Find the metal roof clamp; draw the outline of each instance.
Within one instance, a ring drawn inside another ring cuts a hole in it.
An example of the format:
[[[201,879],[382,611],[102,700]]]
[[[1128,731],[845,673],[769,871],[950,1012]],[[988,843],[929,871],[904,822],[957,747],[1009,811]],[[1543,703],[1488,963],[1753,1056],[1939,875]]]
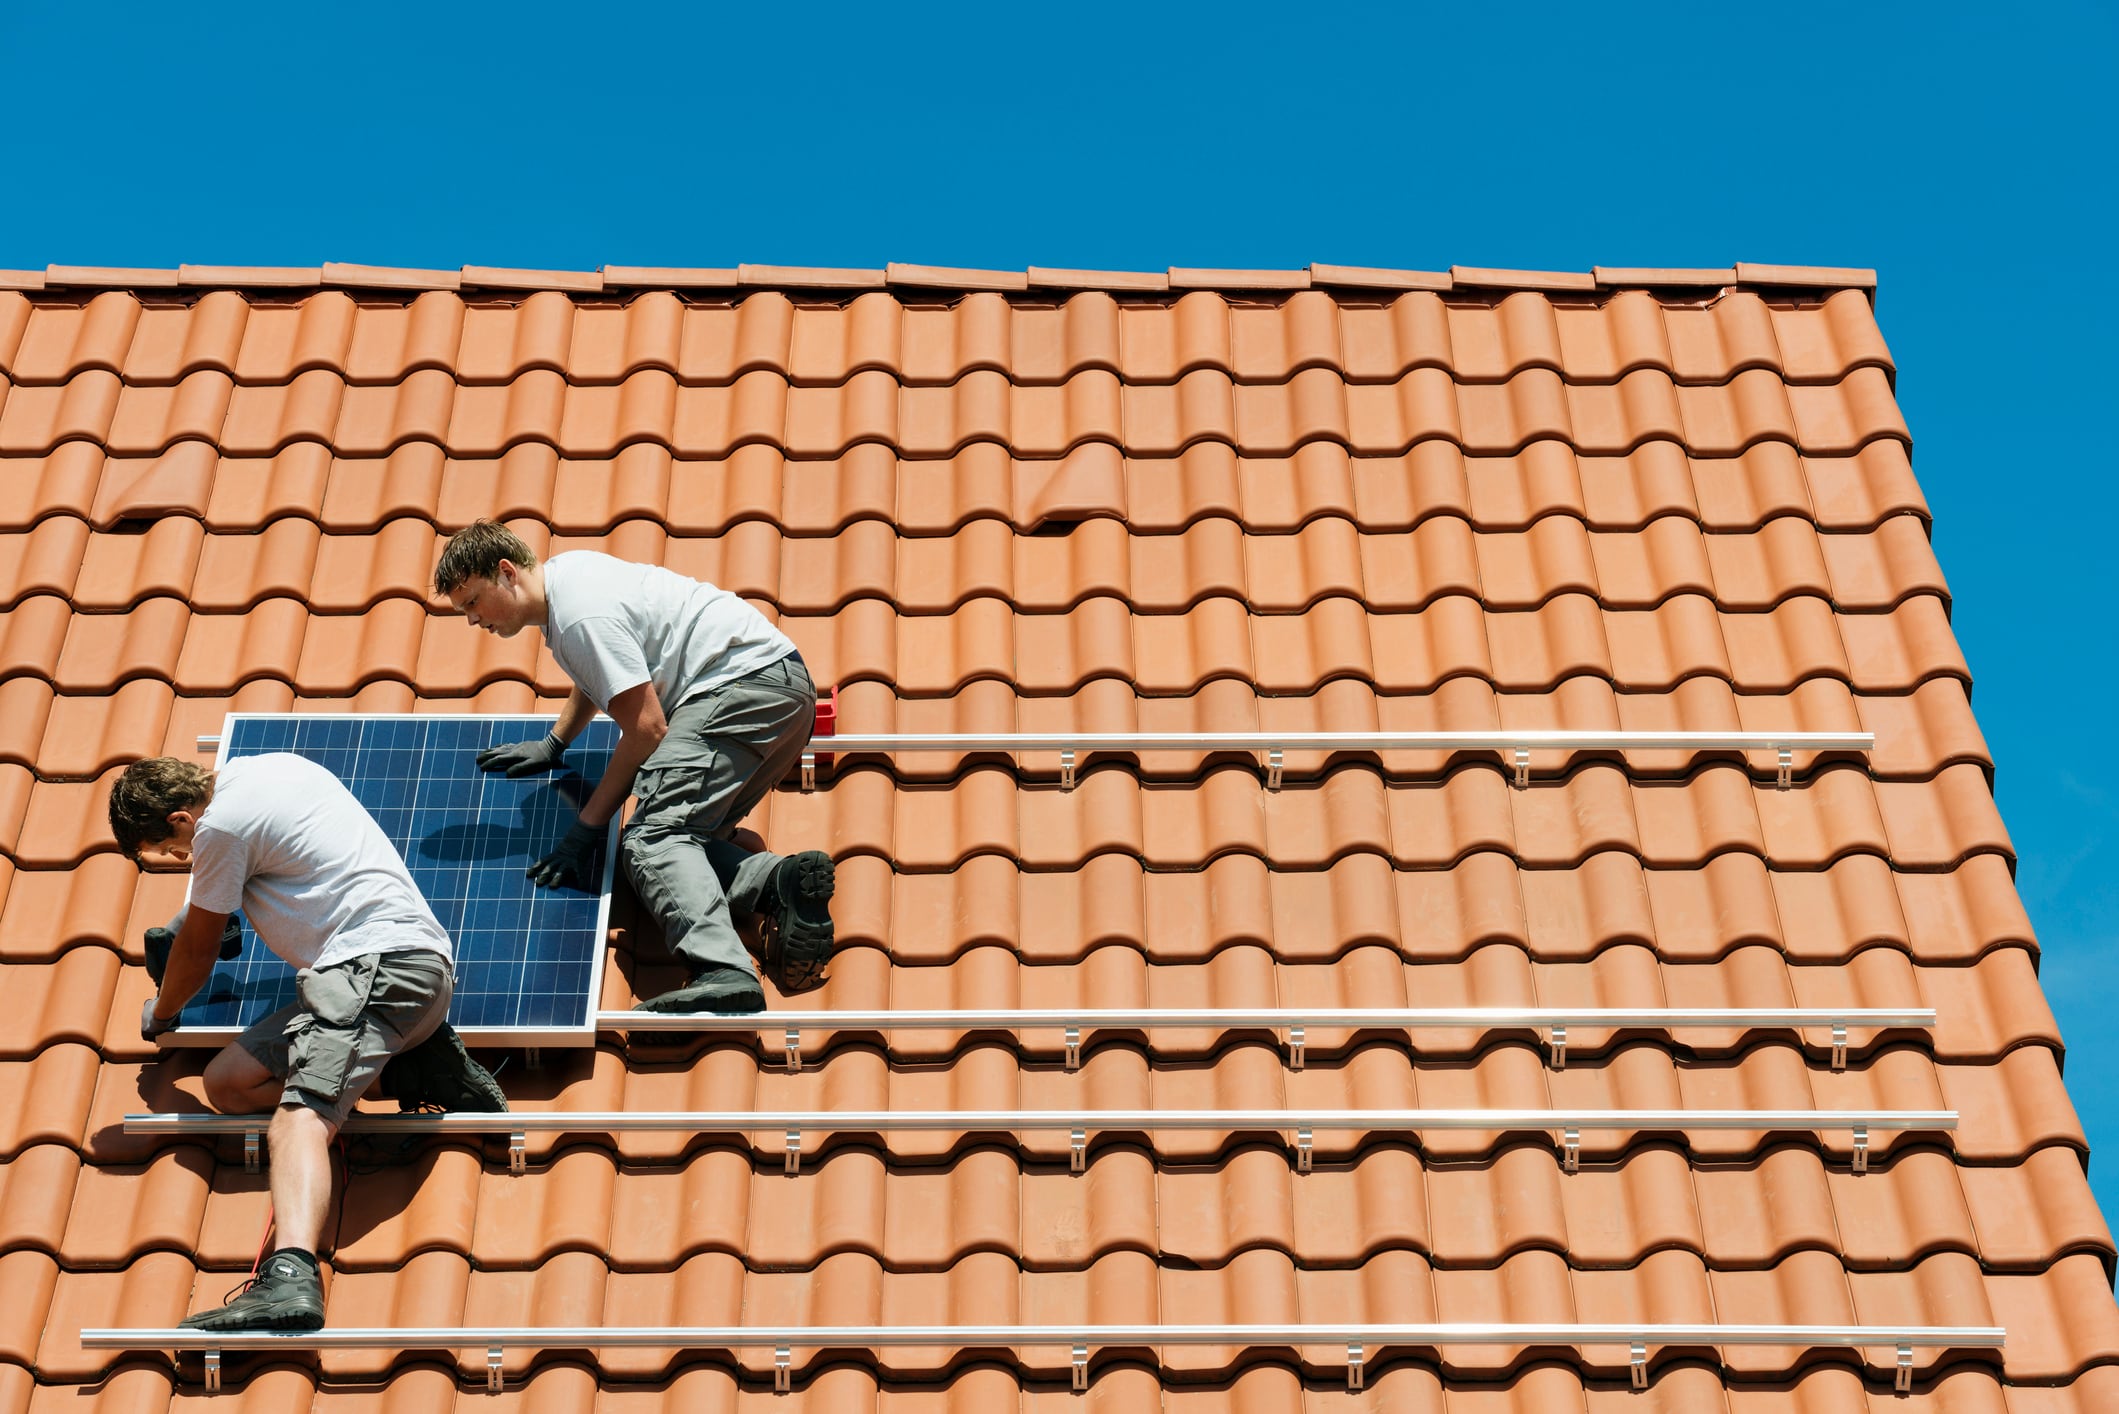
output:
[[[1303,1025],[1297,1024],[1289,1026],[1288,1033],[1289,1055],[1289,1069],[1296,1071],[1304,1070],[1306,1033]]]
[[[1868,1170],[1869,1146],[1869,1125],[1858,1123],[1852,1127],[1853,1141],[1852,1172],[1857,1175],[1867,1174]]]
[[[243,1141],[244,1167],[246,1173],[254,1174],[260,1172],[262,1159],[262,1130],[254,1128],[244,1130]]]
[[[1530,753],[1529,748],[1520,746],[1513,749],[1514,782],[1517,789],[1527,789],[1529,783]]]
[[[222,1388],[222,1352],[216,1348],[209,1348],[203,1351],[204,1386],[207,1393],[219,1393]]]
[[[1894,1388],[1897,1393],[1910,1393],[1912,1386],[1913,1364],[1913,1351],[1911,1345],[1901,1344],[1896,1347],[1896,1367]]]
[[[789,1074],[798,1073],[801,1069],[800,1034],[799,1027],[787,1026],[784,1030],[785,1068]]]
[[[509,1136],[508,1161],[510,1175],[521,1176],[526,1172],[526,1131],[518,1130],[511,1132]]]
[[[791,1347],[787,1345],[776,1345],[774,1353],[774,1388],[776,1395],[791,1392],[791,1372],[792,1356]]]
[[[1281,789],[1284,773],[1284,752],[1280,746],[1269,747],[1267,754],[1267,789],[1273,793]]]
[[[1350,1392],[1364,1390],[1364,1372],[1365,1352],[1362,1343],[1349,1341],[1346,1346],[1347,1368],[1347,1387]]]
[[[789,1128],[784,1131],[784,1175],[790,1177],[799,1176],[802,1148],[802,1131],[797,1128]]]
[[[1630,1373],[1631,1387],[1636,1390],[1645,1390],[1647,1386],[1646,1346],[1644,1342],[1636,1341],[1630,1345]]]
[[[802,792],[814,791],[816,784],[816,753],[812,750],[803,750],[800,759],[800,779]]]
[[[197,739],[197,751],[201,753],[217,753],[220,747],[221,737],[217,735],[200,735]]]
[[[1081,1030],[1078,1025],[1069,1025],[1064,1028],[1063,1036],[1065,1049],[1064,1066],[1067,1071],[1074,1071],[1080,1067],[1080,1052]]]
[[[1835,1021],[1831,1028],[1832,1047],[1831,1062],[1831,1069],[1835,1071],[1844,1071],[1847,1063],[1848,1030],[1845,1023]]]
[[[1076,764],[1076,752],[1073,747],[1062,748],[1060,755],[1060,787],[1063,792],[1072,791],[1076,784],[1077,775]]]
[[[1075,1392],[1085,1392],[1088,1387],[1088,1347],[1084,1344],[1074,1344],[1071,1350],[1071,1389]]]
[[[496,1394],[502,1392],[504,1383],[503,1370],[503,1348],[498,1345],[489,1345],[487,1351],[487,1392]]]
[[[1308,1127],[1301,1127],[1296,1130],[1297,1152],[1297,1173],[1307,1174],[1313,1171],[1313,1130]]]
[[[1790,790],[1792,782],[1793,748],[1785,746],[1777,748],[1777,766],[1776,789],[1782,791]]]
[[[1551,1067],[1556,1070],[1564,1070],[1566,1066],[1567,1052],[1567,1026],[1557,1023],[1551,1026],[1549,1036],[1549,1056]]]
[[[1563,1128],[1563,1171],[1570,1174],[1579,1172],[1580,1164],[1580,1129],[1574,1125]]]
[[[1086,1161],[1086,1130],[1082,1128],[1075,1128],[1070,1131],[1070,1146],[1069,1161],[1070,1173],[1085,1173]]]

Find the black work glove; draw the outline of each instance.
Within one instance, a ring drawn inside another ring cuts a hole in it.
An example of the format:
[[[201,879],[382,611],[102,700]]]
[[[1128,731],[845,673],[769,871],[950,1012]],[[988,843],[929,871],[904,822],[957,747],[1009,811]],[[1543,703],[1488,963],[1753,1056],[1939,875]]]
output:
[[[549,888],[574,887],[586,890],[594,887],[588,874],[602,828],[588,825],[578,819],[553,850],[528,868],[527,875],[537,885]]]
[[[503,772],[511,779],[547,772],[560,766],[565,746],[554,733],[548,733],[541,741],[509,743],[487,748],[474,757],[478,767],[485,772]]]
[[[147,972],[158,987],[162,982],[176,934],[168,928],[158,926],[145,930],[144,945]],[[242,951],[242,926],[240,913],[233,913],[228,916],[220,941],[218,955],[221,960],[232,960],[240,956]]]

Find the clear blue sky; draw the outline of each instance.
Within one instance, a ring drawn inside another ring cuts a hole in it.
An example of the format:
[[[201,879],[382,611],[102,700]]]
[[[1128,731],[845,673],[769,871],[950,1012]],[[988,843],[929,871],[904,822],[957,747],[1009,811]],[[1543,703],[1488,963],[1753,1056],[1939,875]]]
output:
[[[1723,266],[1737,260],[1874,267],[1914,449],[2019,864],[2018,883],[2045,946],[2043,976],[2069,1045],[2067,1076],[2097,1152],[2091,1173],[2108,1215],[2119,1214],[2119,971],[2119,738],[2115,728],[2113,446],[2087,416],[2112,405],[2119,337],[2112,332],[2115,22],[2110,6],[1642,6],[1376,7],[953,6],[59,6],[16,0],[0,9],[9,144],[0,183],[0,265],[355,262],[426,267],[918,263],[988,267],[1297,267],[1314,261],[1401,267]]]

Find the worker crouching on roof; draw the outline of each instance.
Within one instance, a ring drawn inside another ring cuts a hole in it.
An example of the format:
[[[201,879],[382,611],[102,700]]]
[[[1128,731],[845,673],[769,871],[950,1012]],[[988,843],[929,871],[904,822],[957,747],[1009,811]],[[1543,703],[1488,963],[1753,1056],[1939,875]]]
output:
[[[174,757],[149,758],[127,767],[110,792],[109,821],[119,847],[136,862],[186,866],[192,875],[188,902],[169,926],[166,955],[156,993],[142,1008],[141,1031],[149,1041],[177,1027],[179,1012],[207,979],[229,933],[240,946],[239,907],[264,945],[297,969],[295,1002],[256,1022],[213,1058],[203,1075],[208,1100],[223,1113],[272,1113],[268,1134],[276,1246],[251,1282],[225,1306],[190,1317],[183,1325],[207,1330],[316,1329],[325,1315],[317,1253],[331,1196],[330,1142],[373,1081],[407,1108],[505,1111],[506,1099],[491,1075],[470,1058],[445,1018],[454,988],[453,945],[383,831],[333,773],[299,755],[276,753],[239,758],[210,773]]]
[[[731,839],[736,826],[795,766],[815,727],[815,687],[795,644],[733,592],[656,567],[581,550],[543,561],[507,527],[483,520],[451,536],[436,568],[435,587],[475,626],[506,638],[535,625],[575,687],[545,739],[490,748],[477,757],[482,769],[520,776],[554,769],[567,746],[602,709],[621,731],[609,765],[569,833],[528,872],[541,886],[582,885],[597,838],[632,793],[638,801],[619,858],[641,901],[690,975],[685,985],[639,1004],[644,1011],[742,1013],[763,1009],[763,988],[731,914],[756,915],[764,925],[766,965],[784,992],[804,989],[819,979],[833,947],[831,856],[815,849],[784,856],[747,850]]]

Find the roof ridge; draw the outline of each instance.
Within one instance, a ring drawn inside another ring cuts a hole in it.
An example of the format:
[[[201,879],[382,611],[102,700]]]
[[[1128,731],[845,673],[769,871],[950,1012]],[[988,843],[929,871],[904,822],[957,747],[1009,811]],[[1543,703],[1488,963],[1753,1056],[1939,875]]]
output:
[[[1284,270],[1172,267],[1162,271],[1113,271],[1038,267],[1009,271],[888,263],[883,269],[739,265],[733,268],[607,266],[591,271],[466,266],[452,271],[327,262],[315,268],[184,264],[172,269],[58,265],[39,270],[0,270],[0,290],[87,289],[323,289],[555,291],[577,294],[646,289],[794,290],[1087,291],[1146,293],[1204,290],[1278,293],[1312,288],[1390,292],[1535,291],[1594,293],[1631,288],[1686,289],[1860,289],[1874,294],[1874,269],[1737,262],[1725,268],[1603,267],[1577,273],[1455,266],[1444,272],[1322,264]]]

